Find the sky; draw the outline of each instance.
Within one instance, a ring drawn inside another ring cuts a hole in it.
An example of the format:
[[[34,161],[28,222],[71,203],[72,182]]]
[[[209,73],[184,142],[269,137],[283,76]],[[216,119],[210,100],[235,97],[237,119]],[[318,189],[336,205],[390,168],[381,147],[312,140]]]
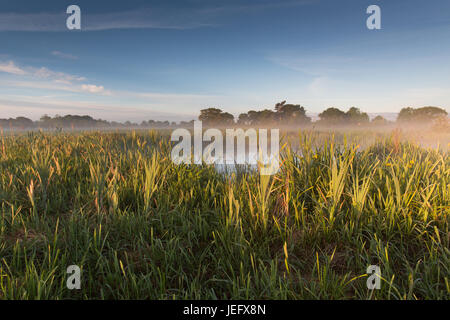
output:
[[[25,116],[35,120],[44,115],[86,114],[98,118],[117,121],[167,120],[174,121],[195,119],[202,108],[217,107],[234,115],[251,110],[270,109],[283,100],[304,106],[309,114],[318,113],[331,106],[346,110],[353,106],[370,113],[398,112],[404,107],[438,106],[450,111],[450,0],[440,0],[183,0],[158,1],[142,0],[14,0],[0,0],[0,118]],[[76,4],[81,8],[81,30],[67,30],[67,6]],[[366,8],[377,4],[381,10],[381,30],[368,30]]]

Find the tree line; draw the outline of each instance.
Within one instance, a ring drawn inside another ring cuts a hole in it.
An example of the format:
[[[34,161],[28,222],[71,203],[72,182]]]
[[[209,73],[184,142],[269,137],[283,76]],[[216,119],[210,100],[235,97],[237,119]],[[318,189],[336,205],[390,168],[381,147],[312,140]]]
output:
[[[386,125],[391,123],[382,116],[378,116],[371,120],[367,113],[363,112],[358,108],[352,107],[345,111],[332,107],[325,110],[318,115],[319,120],[313,122],[311,118],[306,115],[306,109],[298,104],[289,104],[284,101],[276,104],[273,109],[266,109],[257,111],[253,110],[239,114],[236,120],[233,115],[218,108],[212,108],[202,109],[198,118],[207,126],[231,126],[235,125],[246,126],[276,125],[285,126],[307,126],[311,124],[329,126],[362,126],[370,124],[377,125]],[[50,129],[61,128],[120,128],[135,127],[152,128],[185,127],[192,125],[193,120],[188,122],[184,121],[178,123],[166,121],[144,120],[140,124],[127,121],[123,123],[99,119],[95,119],[90,116],[69,115],[52,117],[45,115],[36,121],[23,117],[0,119],[0,128],[13,128],[17,129],[36,128]],[[427,106],[429,107],[415,108],[408,107],[402,109],[397,116],[396,122],[402,124],[409,123],[414,124],[421,123],[428,124],[437,121],[448,122],[448,114],[445,109],[437,107]]]
[[[284,101],[276,104],[274,110],[266,109],[258,111],[251,110],[246,113],[241,113],[235,120],[234,116],[217,108],[210,108],[201,110],[199,118],[205,125],[215,126],[231,125],[236,124],[244,126],[253,126],[271,124],[276,124],[290,126],[305,126],[313,123],[316,125],[337,126],[342,125],[362,126],[371,123],[377,125],[385,125],[391,122],[379,115],[370,121],[369,115],[358,108],[352,107],[345,111],[332,107],[325,110],[318,115],[319,120],[313,122],[311,118],[306,115],[306,111],[303,106],[296,104],[288,104]],[[398,115],[396,122],[401,123],[431,123],[439,119],[447,119],[447,112],[442,108],[429,106],[415,109],[410,107],[402,109]]]

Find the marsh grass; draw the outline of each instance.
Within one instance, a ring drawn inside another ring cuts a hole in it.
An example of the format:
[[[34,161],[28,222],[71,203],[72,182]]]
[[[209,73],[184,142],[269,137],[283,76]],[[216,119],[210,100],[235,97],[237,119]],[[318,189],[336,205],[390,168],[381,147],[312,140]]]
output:
[[[446,299],[450,298],[449,267],[450,162],[447,151],[422,147],[413,143],[400,141],[396,135],[362,134],[348,138],[341,134],[301,133],[290,138],[295,151],[288,142],[282,149],[282,167],[276,176],[261,176],[242,167],[226,175],[209,166],[174,165],[170,158],[171,145],[167,136],[152,132],[27,133],[2,136],[0,142],[0,299]],[[369,265],[380,265],[382,273],[382,290],[369,291],[366,286],[366,270]],[[82,268],[81,290],[68,290],[66,268],[74,263]],[[368,141],[362,148],[354,141]]]

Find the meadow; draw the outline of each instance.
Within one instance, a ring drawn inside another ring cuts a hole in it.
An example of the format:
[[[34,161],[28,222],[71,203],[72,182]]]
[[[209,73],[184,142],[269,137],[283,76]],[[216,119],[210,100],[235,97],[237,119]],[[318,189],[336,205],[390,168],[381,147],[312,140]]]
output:
[[[172,146],[168,135],[154,130],[112,132],[28,132],[1,134],[0,144],[0,299],[450,299],[450,252],[449,248],[450,184],[449,145],[428,146],[415,142],[398,132],[296,132],[283,139],[281,170],[275,176],[261,176],[245,167],[238,167],[227,175],[205,165],[174,165],[170,156]],[[78,265],[82,269],[80,290],[69,290],[66,286],[68,265]],[[381,289],[368,290],[366,269],[372,264],[381,268]]]

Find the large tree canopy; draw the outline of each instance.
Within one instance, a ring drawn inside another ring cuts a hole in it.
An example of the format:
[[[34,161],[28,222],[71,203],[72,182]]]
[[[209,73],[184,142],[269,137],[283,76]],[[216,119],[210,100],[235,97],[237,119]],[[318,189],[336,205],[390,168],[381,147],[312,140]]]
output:
[[[355,107],[351,107],[346,113],[346,118],[349,123],[354,124],[359,124],[368,123],[370,120],[368,114],[360,111],[360,109]]]
[[[369,117],[367,113],[361,112],[359,108],[352,107],[346,112],[343,111],[337,108],[332,108],[327,109],[319,114],[320,122],[330,125],[336,124],[341,125],[347,124],[358,125],[369,122]]]
[[[203,122],[204,125],[210,126],[215,125],[215,126],[230,125],[234,124],[234,117],[232,114],[224,112],[220,109],[216,108],[209,108],[201,110],[200,115],[198,119]]]
[[[399,122],[424,122],[424,123],[428,122],[433,121],[441,117],[445,117],[449,114],[442,108],[430,106],[424,107],[415,109],[410,107],[402,109],[399,114],[397,120]]]
[[[300,125],[309,123],[312,120],[306,116],[306,112],[305,108],[299,105],[290,104],[286,104],[286,100],[275,105],[275,111],[267,109],[259,111],[252,110],[246,113],[240,114],[238,118],[238,124],[245,125],[259,125],[272,124],[277,123],[285,125]]]
[[[262,125],[272,123],[274,123],[276,120],[275,112],[271,110],[266,109],[264,110],[258,111],[250,110],[249,112],[245,113],[239,115],[238,120],[238,124],[243,125]]]
[[[0,119],[0,127],[9,128],[9,127],[16,128],[32,128],[34,125],[33,121],[27,118],[23,117],[18,117],[15,119],[11,119],[13,118],[7,119]]]
[[[320,120],[323,122],[332,124],[333,123],[341,123],[345,121],[345,112],[340,110],[341,109],[333,108],[333,107],[325,110],[321,113],[319,115]]]
[[[277,115],[277,119],[284,124],[305,124],[310,122],[312,119],[306,116],[306,111],[304,107],[300,105],[286,104],[286,101],[276,104],[275,108]]]

